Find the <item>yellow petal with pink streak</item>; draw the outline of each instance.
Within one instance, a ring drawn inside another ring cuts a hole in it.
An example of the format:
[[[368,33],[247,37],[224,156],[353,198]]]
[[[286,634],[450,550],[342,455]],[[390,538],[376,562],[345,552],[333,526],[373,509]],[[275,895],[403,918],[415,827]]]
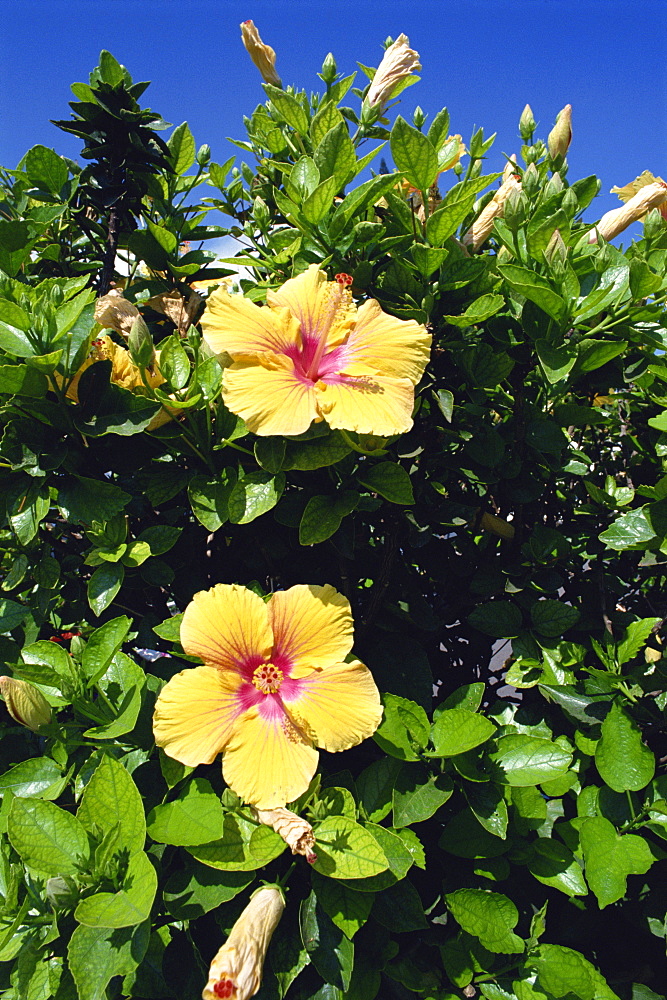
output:
[[[317,264],[312,264],[298,276],[287,281],[278,289],[267,292],[267,303],[272,307],[287,307],[292,315],[300,322],[302,334],[317,337],[327,335],[327,344],[328,348],[338,345],[354,322],[356,310],[348,293],[342,294],[336,281],[328,281],[325,273],[319,269]]]
[[[316,667],[324,668],[344,658],[351,651],[353,640],[353,623],[350,605],[347,599],[331,586],[297,585],[287,590],[274,593],[268,603],[268,607],[274,639],[274,651],[287,657],[293,664],[291,676],[298,677]]]
[[[275,717],[268,719],[259,715],[256,707],[247,711],[226,747],[223,759],[223,776],[228,785],[247,802],[262,809],[271,809],[293,801],[306,790],[317,768],[318,754],[309,741],[283,713],[277,713]]]
[[[378,690],[371,673],[359,660],[348,663],[336,663],[321,671],[315,671],[301,680],[299,693],[284,699],[288,710],[298,726],[304,730],[317,746],[330,751],[341,751],[356,745],[373,735],[381,720],[383,711]]]
[[[289,359],[275,355],[259,355],[254,358],[243,358],[224,370],[223,377],[223,398],[228,408],[243,419],[251,432],[259,436],[282,435],[298,435],[305,432],[318,416],[316,405],[316,391],[313,384],[301,381],[293,374],[293,366]]]
[[[259,596],[246,588],[236,584],[218,584],[209,590],[197,593],[185,610],[180,629],[181,644],[187,654],[200,657],[206,664],[224,670],[237,671],[243,663],[257,657],[257,662],[269,659],[273,643],[267,607]]]
[[[377,301],[372,299],[363,303],[357,313],[356,322],[346,344],[346,357],[352,362],[367,365],[379,374],[396,378],[407,378],[414,386],[419,382],[429,358],[432,339],[426,328],[413,320],[401,320],[383,311]],[[347,363],[343,370],[348,371]]]
[[[332,429],[341,429],[385,437],[401,434],[410,430],[413,424],[412,413],[414,405],[414,386],[407,378],[401,379],[372,374],[361,374],[361,368],[349,366],[345,369],[354,373],[340,382],[327,385],[322,382],[318,383],[317,409]]]
[[[189,766],[212,762],[229,740],[240,714],[237,693],[241,680],[240,676],[208,666],[202,666],[184,670],[177,674],[164,686],[157,699],[153,721],[154,739],[167,755]]]
[[[225,288],[220,288],[209,297],[201,322],[204,338],[216,355],[225,352],[231,355],[238,353],[280,352],[299,343],[299,325],[287,309],[272,309],[258,305],[241,295],[231,295]]]

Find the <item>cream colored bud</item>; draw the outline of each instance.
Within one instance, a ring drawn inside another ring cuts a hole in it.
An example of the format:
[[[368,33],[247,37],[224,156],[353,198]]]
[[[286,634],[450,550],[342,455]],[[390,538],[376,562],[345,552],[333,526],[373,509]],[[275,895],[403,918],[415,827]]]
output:
[[[217,953],[211,963],[208,981],[202,993],[203,1000],[246,1000],[256,994],[261,984],[264,962],[269,943],[285,908],[285,903],[281,892],[276,887],[263,887],[254,893],[250,901],[238,918],[231,931],[227,940]]]
[[[275,69],[276,53],[271,47],[263,42],[252,20],[248,20],[241,23],[242,41],[253,62],[258,69],[265,82],[277,87],[282,87],[281,80]]]
[[[661,183],[667,190],[667,184],[661,177],[653,175],[649,170],[644,171],[633,181],[623,187],[614,186],[610,189],[610,193],[616,193],[621,201],[627,202],[643,188],[654,183]],[[667,221],[667,202],[657,207],[661,214]]]
[[[395,41],[386,49],[382,60],[371,83],[366,99],[370,107],[379,106],[382,110],[390,99],[397,85],[407,77],[421,70],[420,56],[417,52],[409,47],[409,38],[402,32]]]
[[[548,136],[547,143],[550,157],[554,159],[558,156],[565,157],[569,148],[572,136],[572,107],[569,103],[562,110],[557,117],[554,127]]]
[[[513,525],[500,517],[484,511],[479,523],[479,527],[484,530],[504,539],[512,539],[516,533]]]
[[[510,174],[508,179],[504,181],[492,199],[487,204],[462,239],[462,243],[475,251],[484,243],[492,231],[495,218],[502,218],[506,201],[513,192],[520,193],[522,189],[520,180],[514,175]]]
[[[283,807],[279,807],[269,810],[262,810],[251,807],[253,813],[258,822],[271,827],[286,843],[290,848],[293,854],[303,855],[311,865],[317,860],[317,856],[314,852],[315,839],[312,827],[308,822],[298,815]]]
[[[610,240],[625,230],[629,225],[639,220],[651,210],[655,208],[659,208],[667,203],[667,186],[662,182],[654,182],[643,187],[622,206],[608,212],[603,216],[589,235],[588,243],[596,243],[598,234],[606,240]]]
[[[51,708],[40,690],[28,682],[6,676],[0,676],[0,690],[10,716],[17,722],[35,732],[39,731],[40,727],[50,722],[52,715]]]
[[[97,299],[95,305],[94,318],[96,322],[105,328],[112,329],[126,338],[128,338],[135,320],[140,314],[136,306],[124,298],[121,290],[112,289],[109,293]]]

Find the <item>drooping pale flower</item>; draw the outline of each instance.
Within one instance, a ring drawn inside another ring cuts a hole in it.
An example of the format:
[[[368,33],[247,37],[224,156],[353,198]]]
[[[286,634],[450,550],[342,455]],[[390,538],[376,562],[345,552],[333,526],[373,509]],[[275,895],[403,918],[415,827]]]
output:
[[[569,148],[572,137],[572,106],[568,103],[557,116],[556,122],[547,139],[547,144],[550,156],[553,160],[558,156],[565,157]]]
[[[258,69],[265,82],[277,87],[282,87],[281,80],[275,69],[276,53],[271,47],[263,42],[255,25],[252,20],[247,20],[241,23],[242,41],[253,62]]]
[[[216,354],[226,353],[234,362],[223,371],[223,398],[228,408],[243,419],[256,435],[297,435],[306,431],[313,421],[326,420],[331,428],[390,437],[411,429],[415,387],[428,361],[431,339],[425,328],[413,320],[400,320],[384,312],[376,300],[369,299],[357,309],[350,293],[351,276],[341,274],[332,282],[315,264],[267,296],[267,306],[260,306],[239,295],[231,295],[222,287],[210,296],[201,322],[205,340]]]
[[[503,216],[505,204],[514,191],[518,195],[522,189],[521,181],[513,171],[515,163],[514,156],[507,164],[503,172],[503,176],[501,185],[492,198],[486,205],[462,239],[464,245],[475,251],[483,244],[492,232],[495,219]]]
[[[118,289],[112,289],[111,291],[97,299],[95,303],[94,318],[97,323],[106,328],[111,329],[127,338],[131,331],[132,326],[136,318],[140,316],[139,311],[135,305],[124,298],[122,291]]]
[[[611,188],[609,193],[616,193],[621,201],[626,203],[643,188],[654,183],[658,183],[662,185],[667,189],[667,184],[662,178],[654,176],[649,170],[644,171],[633,181],[621,188],[617,186]],[[667,200],[661,204],[656,206],[663,217],[667,220]]]
[[[382,110],[390,99],[398,84],[407,77],[421,70],[420,56],[417,52],[409,47],[409,38],[402,32],[398,37],[385,51],[382,60],[375,73],[366,97],[366,101],[370,107],[379,106]]]
[[[52,715],[51,708],[40,690],[28,682],[7,676],[0,676],[0,690],[10,716],[20,724],[36,732],[44,725],[50,722]]]
[[[204,299],[192,289],[186,299],[177,289],[170,292],[159,294],[147,300],[146,304],[156,311],[165,315],[173,322],[181,336],[185,335],[196,318]]]
[[[265,886],[255,892],[235,923],[225,943],[217,953],[211,963],[207,983],[202,993],[203,1000],[248,1000],[257,993],[261,984],[264,962],[269,943],[285,908],[284,898],[278,888]]]
[[[611,240],[622,232],[634,222],[639,220],[651,210],[667,205],[667,185],[661,181],[656,181],[641,187],[623,206],[605,213],[588,236],[588,243],[596,243],[598,234],[606,240]]]
[[[268,810],[258,809],[251,807],[255,818],[260,823],[271,827],[285,842],[290,848],[294,855],[298,854],[304,856],[311,865],[318,859],[314,852],[315,838],[311,824],[295,813],[283,807]]]
[[[357,660],[344,662],[352,647],[353,622],[348,601],[331,586],[300,585],[273,594],[267,602],[243,586],[219,584],[210,590],[198,593],[185,610],[180,635],[184,651],[203,660],[205,665],[178,672],[163,688],[157,700],[153,724],[155,739],[167,755],[189,766],[212,762],[222,750],[224,780],[239,796],[260,809],[273,809],[294,800],[306,790],[318,764],[317,746],[332,752],[347,749],[373,734],[382,716],[379,694],[369,669]]]

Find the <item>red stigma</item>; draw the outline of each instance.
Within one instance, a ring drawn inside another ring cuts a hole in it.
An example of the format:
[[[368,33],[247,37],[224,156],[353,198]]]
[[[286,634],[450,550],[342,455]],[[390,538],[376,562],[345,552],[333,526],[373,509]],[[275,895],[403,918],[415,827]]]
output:
[[[228,979],[222,979],[213,985],[213,991],[214,995],[222,1000],[229,1000],[235,992],[236,988],[234,982]]]
[[[352,276],[343,272],[335,275],[335,280],[343,287],[351,286],[354,280]]]

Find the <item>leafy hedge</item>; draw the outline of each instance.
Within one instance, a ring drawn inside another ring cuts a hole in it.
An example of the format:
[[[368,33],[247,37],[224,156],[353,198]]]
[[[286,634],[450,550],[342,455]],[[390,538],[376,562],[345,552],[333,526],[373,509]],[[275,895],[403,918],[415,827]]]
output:
[[[30,149],[15,170],[3,170],[0,209],[0,490],[3,509],[0,644],[6,674],[34,685],[52,708],[36,733],[3,711],[0,972],[6,1000],[200,997],[215,952],[260,881],[283,884],[288,904],[269,948],[260,998],[299,1000],[484,997],[490,1000],[654,1000],[664,994],[667,662],[662,649],[667,573],[667,327],[667,228],[658,208],[644,217],[644,237],[619,250],[580,219],[600,188],[596,177],[569,181],[564,145],[535,138],[532,114],[522,116],[522,154],[508,165],[479,129],[462,157],[446,111],[390,121],[326,58],[323,95],[265,84],[266,98],[246,120],[247,138],[235,143],[251,163],[216,162],[183,122],[162,141],[163,119],[138,104],[144,89],[105,51],[88,84],[74,84],[73,118],[57,123],[82,139],[85,168],[41,145]],[[155,749],[150,716],[162,685],[191,662],[179,644],[180,615],[195,594],[220,582],[244,584],[262,595],[303,583],[331,584],[351,601],[356,650],[381,689],[385,716],[374,738],[338,756],[323,753],[312,787],[291,807],[315,828],[317,862],[295,857],[221,779],[219,761],[193,770]],[[416,395],[414,429],[390,440],[316,424],[299,437],[255,436],[223,403],[223,370],[198,328],[206,293],[225,280],[254,303],[312,264],[352,276],[355,302],[375,298],[386,313],[427,326],[433,337],[431,359]],[[125,345],[116,293],[105,321],[96,302],[112,288],[136,307],[147,327],[130,322],[133,375],[123,383],[99,344]],[[206,242],[230,234],[243,245],[233,259],[220,261]],[[155,343],[163,382],[145,378]],[[497,185],[504,171],[514,190],[501,205]]]

